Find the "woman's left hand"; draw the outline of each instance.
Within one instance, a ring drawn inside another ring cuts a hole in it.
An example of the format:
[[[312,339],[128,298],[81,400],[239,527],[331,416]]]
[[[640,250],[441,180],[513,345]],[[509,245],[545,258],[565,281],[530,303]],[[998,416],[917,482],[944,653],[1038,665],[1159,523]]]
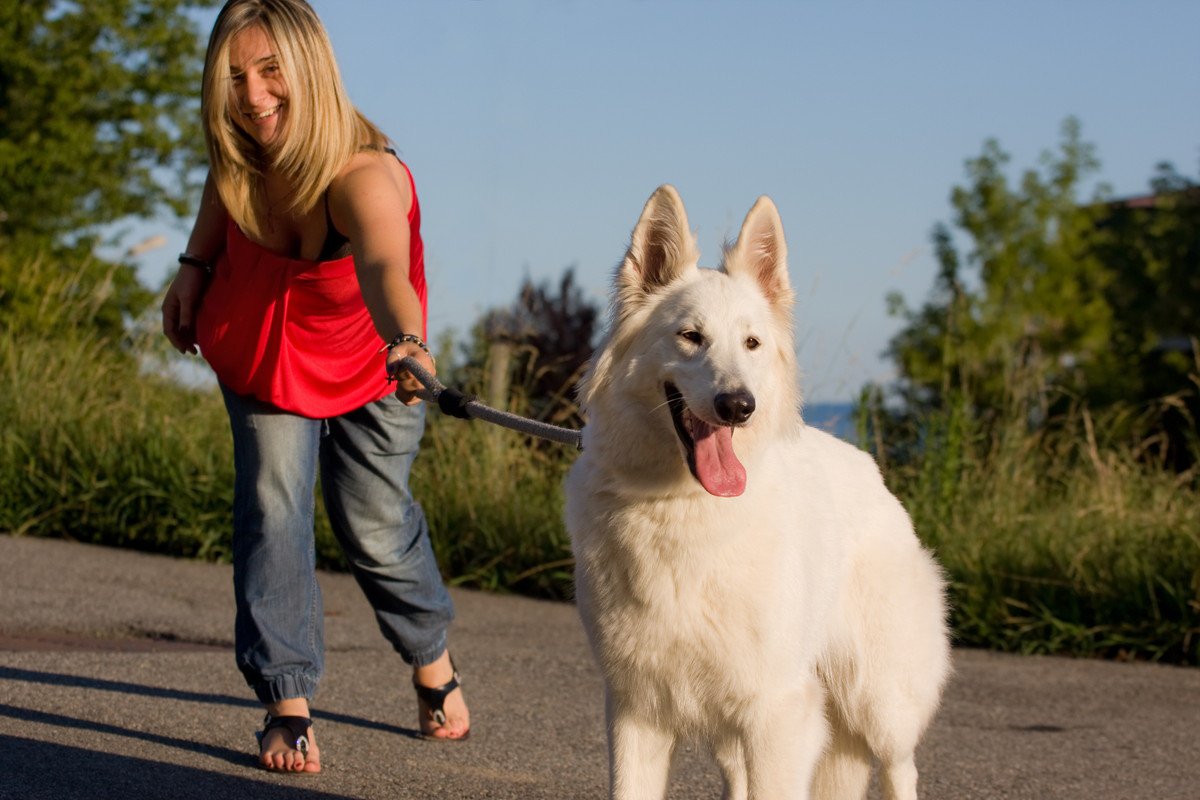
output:
[[[411,406],[421,402],[422,398],[416,394],[426,388],[408,371],[398,366],[398,362],[407,357],[413,357],[419,365],[431,374],[436,374],[436,363],[432,356],[414,342],[404,342],[392,348],[387,357],[387,370],[396,382],[395,396],[406,405]]]

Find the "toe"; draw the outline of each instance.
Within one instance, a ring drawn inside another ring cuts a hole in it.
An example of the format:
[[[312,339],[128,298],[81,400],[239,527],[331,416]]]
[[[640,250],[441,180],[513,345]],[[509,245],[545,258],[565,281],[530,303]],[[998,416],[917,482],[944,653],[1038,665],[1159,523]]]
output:
[[[422,718],[422,733],[428,737],[444,740],[454,740],[464,738],[469,732],[470,725],[468,709],[461,689],[457,689],[446,697],[443,708],[446,716],[446,721],[440,724],[433,720],[429,710],[424,703],[420,703]]]
[[[264,739],[259,758],[260,763],[266,770],[285,772],[316,772],[320,770],[319,761],[315,747],[311,743],[311,729],[309,733],[310,748],[307,756],[290,745],[286,734],[279,730],[272,730]]]

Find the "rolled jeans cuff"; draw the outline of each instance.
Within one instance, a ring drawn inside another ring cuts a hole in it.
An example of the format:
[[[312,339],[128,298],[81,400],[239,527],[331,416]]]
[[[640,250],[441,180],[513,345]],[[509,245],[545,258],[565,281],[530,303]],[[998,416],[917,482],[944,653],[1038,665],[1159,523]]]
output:
[[[281,675],[264,682],[252,684],[252,688],[261,703],[266,705],[290,699],[302,698],[311,702],[315,695],[319,679],[308,675]]]
[[[417,652],[409,653],[400,652],[401,657],[415,668],[426,666],[438,660],[447,648],[447,638],[444,633],[434,645]]]

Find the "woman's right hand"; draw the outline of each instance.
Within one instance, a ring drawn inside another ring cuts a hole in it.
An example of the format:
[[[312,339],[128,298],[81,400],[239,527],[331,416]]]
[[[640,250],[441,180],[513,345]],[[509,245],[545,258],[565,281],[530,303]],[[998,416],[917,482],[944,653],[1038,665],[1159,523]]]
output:
[[[185,264],[181,265],[164,298],[162,309],[163,331],[174,347],[182,353],[196,354],[198,350],[196,344],[195,319],[203,293],[206,275],[201,269]]]
[[[409,342],[405,342],[391,349],[386,360],[386,372],[396,383],[395,396],[407,406],[417,405],[423,399],[417,394],[427,388],[407,370],[400,367],[398,362],[407,357],[413,357],[420,366],[432,375],[436,375],[436,363],[431,354],[419,345]]]

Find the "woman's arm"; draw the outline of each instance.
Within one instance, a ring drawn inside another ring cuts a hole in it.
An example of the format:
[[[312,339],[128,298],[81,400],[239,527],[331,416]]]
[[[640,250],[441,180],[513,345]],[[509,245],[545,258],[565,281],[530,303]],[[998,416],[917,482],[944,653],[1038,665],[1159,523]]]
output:
[[[195,316],[202,298],[207,276],[204,270],[192,264],[182,263],[164,298],[162,307],[163,331],[175,348],[184,353],[196,353]],[[214,264],[224,247],[228,215],[210,176],[206,180],[199,210],[185,253],[209,264]]]
[[[356,155],[345,170],[335,179],[328,194],[330,214],[337,228],[347,236],[353,249],[357,275],[364,301],[381,338],[389,342],[402,333],[421,337],[424,326],[419,298],[409,279],[410,232],[406,222],[412,201],[410,185],[388,165],[393,156],[373,152]],[[388,368],[404,357],[412,356],[431,373],[435,372],[434,359],[417,344],[405,341],[394,348],[387,359]],[[424,387],[406,371],[397,375],[397,397],[410,406],[420,401],[415,393]]]

